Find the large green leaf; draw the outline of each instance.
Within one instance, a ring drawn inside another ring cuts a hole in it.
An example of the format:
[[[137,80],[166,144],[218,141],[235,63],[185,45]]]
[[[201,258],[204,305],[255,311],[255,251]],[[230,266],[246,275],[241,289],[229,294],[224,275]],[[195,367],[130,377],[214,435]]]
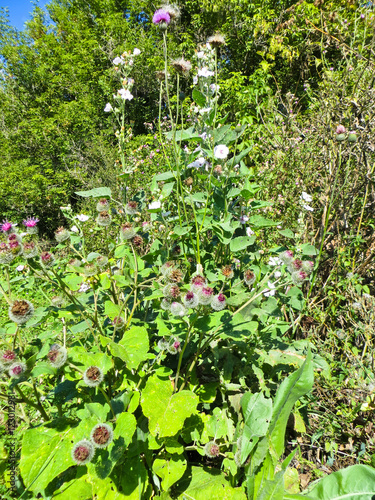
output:
[[[312,499],[317,500],[374,500],[375,496],[375,469],[366,465],[354,465],[344,469],[340,470],[329,475],[320,480],[317,484],[305,491]]]
[[[183,455],[174,454],[165,458],[158,458],[154,460],[153,467],[153,472],[159,476],[162,480],[162,486],[163,490],[167,491],[172,485],[182,477],[185,471],[187,466],[187,462]]]
[[[74,194],[76,194],[83,197],[91,197],[96,198],[107,197],[111,197],[111,189],[107,187],[99,187],[101,188],[96,188],[86,191],[79,191]]]
[[[63,484],[53,495],[53,499],[62,500],[72,500],[73,497],[76,500],[86,500],[92,498],[92,485],[89,483],[87,473],[81,477],[77,479],[75,479]]]
[[[216,469],[209,469],[201,467],[192,467],[191,476],[183,479],[178,484],[178,491],[182,493],[178,497],[179,500],[246,500],[246,496],[244,492],[241,488],[233,488],[226,479],[223,473]]]
[[[199,400],[198,396],[191,391],[186,390],[173,394],[173,387],[171,382],[168,377],[161,378],[158,373],[149,378],[143,391],[141,397],[141,403],[144,415],[149,418],[149,429],[152,435],[160,435],[158,437],[173,436],[183,428],[185,419],[195,412]]]
[[[71,451],[74,443],[90,435],[91,430],[98,422],[97,418],[93,417],[83,420],[76,428],[72,428],[66,423],[64,430],[46,427],[39,427],[27,430],[23,436],[20,466],[20,470],[24,483],[29,489],[35,493],[39,492],[45,489],[54,478],[75,464],[71,456]]]
[[[294,405],[299,398],[311,391],[314,379],[313,366],[311,351],[309,351],[304,364],[295,372],[282,382],[277,391],[274,401],[272,418],[269,431],[271,436],[271,441],[278,456],[281,456],[284,450],[284,441],[287,422]]]
[[[83,347],[76,346],[69,349],[69,356],[72,360],[74,365],[75,365],[83,371],[87,369],[90,366],[98,366],[105,374],[112,368],[113,362],[112,358],[106,354],[102,353],[91,353],[86,351]]]
[[[247,393],[242,396],[241,405],[244,417],[244,426],[240,450],[240,461],[242,465],[245,462],[248,456],[261,437],[265,436],[270,424],[272,413],[272,400],[264,397],[262,393],[253,394]]]
[[[237,252],[245,249],[250,245],[254,244],[256,238],[253,234],[253,236],[240,236],[235,238],[230,241],[230,250],[233,252]]]
[[[141,362],[146,360],[149,349],[149,340],[146,328],[142,326],[133,326],[124,333],[123,337],[119,343],[109,342],[109,344],[112,355],[118,357],[124,361],[129,369],[136,369]]]

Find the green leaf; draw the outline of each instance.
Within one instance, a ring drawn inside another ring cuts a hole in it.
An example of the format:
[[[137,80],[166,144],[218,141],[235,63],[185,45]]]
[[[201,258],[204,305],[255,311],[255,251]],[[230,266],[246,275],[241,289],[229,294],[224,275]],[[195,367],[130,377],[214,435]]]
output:
[[[58,490],[53,493],[53,499],[62,500],[72,500],[73,497],[76,500],[87,500],[88,498],[92,498],[92,485],[88,482],[88,477],[86,474],[81,477],[77,479],[72,480],[63,484]]]
[[[250,225],[258,228],[275,226],[280,224],[281,223],[277,221],[273,221],[264,217],[260,215],[257,215],[250,217],[249,222]]]
[[[176,225],[173,230],[175,235],[181,236],[187,233],[191,230],[192,226],[182,226]]]
[[[177,485],[177,489],[180,494],[178,497],[179,500],[246,500],[246,496],[242,488],[233,488],[226,479],[223,473],[216,469],[211,468],[209,469],[201,467],[191,467],[191,476],[184,477]]]
[[[57,370],[50,364],[46,362],[39,362],[33,369],[30,376],[37,377],[43,374],[55,375]]]
[[[176,131],[176,141],[187,141],[193,139],[202,141],[202,139],[199,134],[199,133],[194,131],[194,127],[190,127],[189,129],[179,130]],[[171,139],[173,138],[173,132],[171,131],[166,134],[166,138],[170,140]]]
[[[101,187],[99,188],[95,188],[88,191],[79,191],[74,193],[78,195],[84,197],[102,198],[103,197],[111,197],[111,189],[107,187]]]
[[[299,398],[306,394],[312,389],[314,380],[313,365],[311,351],[309,351],[305,361],[299,369],[282,382],[277,391],[275,397],[272,418],[270,426],[271,441],[278,456],[282,455],[284,448],[285,431],[289,416],[292,410],[294,405]]]
[[[177,172],[167,171],[169,172],[165,172],[155,175],[154,177],[156,181],[164,181],[173,178],[175,178],[177,174]]]
[[[69,289],[73,291],[77,291],[80,287],[81,284],[83,280],[82,276],[78,276],[74,274],[70,273],[67,276],[61,280],[67,285]]]
[[[72,360],[73,364],[82,369],[82,371],[86,370],[89,366],[98,366],[102,370],[104,374],[108,372],[112,367],[113,363],[112,359],[109,355],[102,353],[92,353],[88,352],[82,347],[75,346],[69,349],[69,356]]]
[[[85,320],[72,326],[69,326],[69,330],[74,334],[81,333],[85,331],[90,328],[91,325],[92,327],[92,323],[91,321],[89,322]]]
[[[304,244],[300,247],[303,254],[304,255],[311,256],[318,255],[319,251],[317,248],[312,245],[308,244]]]
[[[257,500],[283,500],[285,491],[283,477],[285,471],[280,471],[273,480],[266,480],[259,495],[256,496]]]
[[[254,244],[256,238],[254,234],[253,236],[240,236],[235,238],[230,241],[230,250],[233,252],[237,252],[243,250],[249,246],[250,245]]]
[[[121,341],[117,343],[110,341],[109,343],[111,354],[119,358],[126,363],[128,368],[132,369],[136,369],[141,362],[146,360],[149,348],[149,341],[147,331],[144,327],[139,327],[135,326],[125,332]]]
[[[141,403],[144,415],[149,418],[149,429],[152,435],[160,435],[158,437],[173,436],[183,428],[185,419],[195,412],[199,400],[198,396],[191,391],[184,390],[174,394],[172,384],[168,377],[160,378],[158,373],[148,379],[145,387],[142,392],[141,399]]]
[[[266,398],[260,393],[255,394],[245,393],[241,400],[241,406],[244,417],[244,426],[240,451],[240,462],[243,464],[259,440],[259,438],[265,436],[269,427],[272,415],[272,400]]]
[[[354,465],[333,473],[319,480],[318,483],[309,488],[306,492],[309,496],[315,500],[373,500],[375,489],[375,469],[366,465]]]
[[[181,455],[174,454],[166,458],[158,458],[154,460],[153,467],[153,472],[159,476],[162,480],[162,488],[166,491],[183,476],[187,466],[187,462],[185,458]]]
[[[115,317],[119,316],[121,310],[121,306],[117,304],[114,304],[111,300],[110,302],[109,300],[105,302],[105,313],[112,321]]]
[[[290,229],[287,229],[283,230],[278,230],[278,233],[285,237],[290,238],[295,238],[295,234]]]
[[[46,427],[39,427],[27,430],[23,436],[20,466],[21,475],[26,486],[35,493],[43,491],[54,478],[75,464],[72,459],[71,452],[74,443],[90,435],[91,430],[97,423],[97,418],[93,418],[82,421],[78,427],[72,429],[68,423],[65,424],[65,430]]]
[[[126,412],[122,412],[118,417],[116,421],[116,425],[113,436],[114,440],[114,447],[111,452],[111,457],[116,454],[116,445],[117,439],[119,444],[123,448],[123,452],[128,447],[132,440],[132,438],[136,429],[136,420],[133,414]]]
[[[197,105],[201,107],[205,107],[206,105],[206,99],[202,92],[201,92],[195,88],[194,87],[192,94],[193,99]]]

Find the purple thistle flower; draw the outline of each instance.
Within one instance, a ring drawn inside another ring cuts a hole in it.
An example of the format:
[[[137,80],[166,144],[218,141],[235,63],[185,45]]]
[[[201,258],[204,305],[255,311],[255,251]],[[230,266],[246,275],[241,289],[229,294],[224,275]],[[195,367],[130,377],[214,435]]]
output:
[[[1,225],[0,224],[0,229],[4,232],[8,233],[13,232],[13,224],[7,220],[5,219]]]
[[[164,10],[163,9],[159,9],[154,13],[152,22],[156,25],[160,25],[164,27],[168,26],[170,22],[170,14]]]
[[[28,228],[34,228],[37,224],[39,221],[39,219],[35,217],[33,218],[29,217],[29,218],[23,221],[23,224]]]

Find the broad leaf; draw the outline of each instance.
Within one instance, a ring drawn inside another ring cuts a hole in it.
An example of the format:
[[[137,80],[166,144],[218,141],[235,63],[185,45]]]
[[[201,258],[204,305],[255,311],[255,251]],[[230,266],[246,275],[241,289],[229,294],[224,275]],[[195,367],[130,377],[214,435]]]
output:
[[[76,194],[83,197],[89,197],[98,198],[107,197],[111,197],[111,189],[107,187],[102,187],[98,188],[95,188],[88,191],[79,191],[74,193]]]

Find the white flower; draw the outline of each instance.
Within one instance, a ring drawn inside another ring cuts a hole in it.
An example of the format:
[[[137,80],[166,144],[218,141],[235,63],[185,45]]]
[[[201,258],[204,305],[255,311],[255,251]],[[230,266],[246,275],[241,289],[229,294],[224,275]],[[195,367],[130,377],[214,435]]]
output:
[[[16,267],[16,270],[19,271],[19,272],[24,270],[25,268],[25,266],[24,265],[20,265]]]
[[[193,79],[193,84],[196,85],[197,85],[198,81],[198,77],[196,76],[194,76]]]
[[[269,281],[268,282],[268,288],[264,290],[263,294],[267,297],[272,296],[274,296],[276,292],[276,288],[274,284]]]
[[[90,217],[86,215],[82,214],[80,214],[75,217],[76,218],[81,222],[84,222],[88,220]]]
[[[280,271],[276,271],[274,274],[274,276],[277,280],[280,276],[281,278],[282,273]]]
[[[199,114],[201,114],[202,115],[210,112],[212,108],[210,107],[203,107],[205,108],[200,108],[199,110]]]
[[[209,70],[207,67],[204,67],[198,70],[198,76],[200,76],[206,78],[212,76],[214,76],[214,72]]]
[[[281,262],[280,258],[276,257],[271,257],[268,262],[268,265],[273,266],[281,265],[282,261]]]
[[[313,200],[312,196],[306,193],[307,192],[302,192],[301,196],[299,197],[303,200],[307,202],[311,202]]]
[[[253,232],[252,229],[249,227],[248,228],[247,226],[246,231],[247,236],[251,237],[250,236],[255,234],[254,230]]]
[[[141,52],[140,49],[136,48],[134,48],[133,53],[134,56],[140,55]]]
[[[241,224],[245,224],[249,219],[249,217],[245,215],[241,215],[240,219],[239,219]]]
[[[62,206],[61,208],[60,206],[60,210],[65,211],[71,211],[72,209],[70,205],[64,207]]]
[[[124,59],[123,59],[120,57],[116,57],[112,62],[113,64],[117,66],[117,65],[121,65],[125,63]]]
[[[110,103],[107,103],[104,109],[104,112],[109,112],[113,111],[113,109]]]
[[[153,210],[158,209],[162,206],[161,205],[160,201],[153,201],[153,202],[149,204],[149,210]]]
[[[211,84],[210,87],[210,89],[214,92],[218,92],[220,87],[220,86],[215,84]]]
[[[90,284],[83,282],[80,287],[78,291],[79,292],[85,292],[89,290],[90,288]]]
[[[203,51],[199,51],[197,54],[197,58],[200,59],[204,59],[205,57],[205,55]]]
[[[229,152],[229,150],[227,146],[223,145],[219,145],[214,147],[214,154],[215,158],[220,159],[224,159],[228,156]]]
[[[79,232],[79,228],[78,230],[77,226],[73,225],[70,230],[75,233],[78,233]]]
[[[314,212],[314,209],[308,205],[304,204],[305,205],[302,205],[304,209],[312,212],[313,210]]]
[[[125,89],[121,89],[117,91],[119,92],[118,93],[122,99],[127,100],[131,100],[133,99],[133,95],[131,94],[129,90]]]

